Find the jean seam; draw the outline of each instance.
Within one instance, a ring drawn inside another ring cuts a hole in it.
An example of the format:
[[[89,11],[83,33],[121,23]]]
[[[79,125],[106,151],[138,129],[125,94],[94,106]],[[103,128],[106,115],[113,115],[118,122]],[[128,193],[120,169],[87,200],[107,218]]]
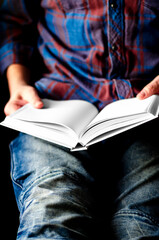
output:
[[[13,175],[14,169],[14,164],[15,160],[14,157],[13,142],[17,140],[16,139],[10,143],[10,152],[12,152],[11,157],[11,169],[10,173],[11,179],[15,185],[22,189],[22,185],[19,183],[17,183],[19,182],[14,179],[14,173]]]
[[[159,226],[159,223],[154,218],[149,215],[145,213],[140,210],[120,210],[119,212],[115,213],[113,218],[124,215],[136,215],[142,217],[144,217],[151,221],[151,222],[157,226]]]

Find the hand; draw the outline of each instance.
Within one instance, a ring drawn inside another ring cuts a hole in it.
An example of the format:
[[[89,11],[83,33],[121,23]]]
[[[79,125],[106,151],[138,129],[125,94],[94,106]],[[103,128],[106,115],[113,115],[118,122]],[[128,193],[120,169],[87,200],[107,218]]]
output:
[[[6,116],[11,114],[13,113],[17,110],[23,106],[28,103],[30,103],[34,106],[32,107],[38,108],[38,109],[43,107],[43,103],[38,94],[35,88],[29,85],[25,85],[23,86],[19,86],[19,87],[10,98],[6,105],[4,109],[4,112]]]
[[[149,97],[154,94],[159,94],[159,76],[158,76],[155,78],[148,84],[138,93],[137,98],[141,100]]]

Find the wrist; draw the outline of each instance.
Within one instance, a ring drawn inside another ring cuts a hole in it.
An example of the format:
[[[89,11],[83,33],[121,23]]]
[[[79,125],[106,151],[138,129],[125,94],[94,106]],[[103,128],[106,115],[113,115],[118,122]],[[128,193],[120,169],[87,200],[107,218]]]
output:
[[[29,85],[30,76],[30,72],[29,69],[22,65],[18,64],[13,64],[9,66],[6,73],[7,76],[8,84],[10,95],[13,95],[17,90],[18,89],[23,86]]]

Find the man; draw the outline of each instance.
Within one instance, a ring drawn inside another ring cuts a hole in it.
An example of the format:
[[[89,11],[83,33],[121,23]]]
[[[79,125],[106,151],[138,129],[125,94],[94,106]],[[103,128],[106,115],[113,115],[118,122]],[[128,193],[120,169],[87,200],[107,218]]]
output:
[[[42,108],[43,104],[41,98],[45,97],[55,99],[82,99],[92,102],[100,109],[111,102],[120,99],[136,96],[141,100],[159,92],[159,27],[158,23],[159,9],[159,2],[155,0],[114,0],[51,0],[34,1],[20,0],[3,0],[0,9],[0,69],[2,74],[6,74],[10,93],[10,98],[5,107],[5,114],[9,115],[25,104],[29,102],[36,108]],[[159,153],[157,141],[154,136],[158,134],[158,121],[154,122],[120,135],[104,142],[97,144],[85,151],[73,153],[66,149],[21,133],[10,145],[12,158],[12,176],[15,193],[20,213],[20,224],[17,239],[91,239],[95,237],[107,239],[150,239],[159,237],[159,173]],[[113,214],[113,222],[111,232],[112,236],[108,235],[109,225]],[[112,169],[113,177],[109,173]],[[40,67],[35,69],[35,64]],[[34,79],[38,76],[38,81]]]

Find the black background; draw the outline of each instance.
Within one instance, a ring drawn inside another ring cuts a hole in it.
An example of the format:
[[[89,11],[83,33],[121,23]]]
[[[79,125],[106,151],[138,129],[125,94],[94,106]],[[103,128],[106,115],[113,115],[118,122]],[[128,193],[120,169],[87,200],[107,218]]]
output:
[[[16,203],[13,190],[12,183],[10,176],[10,161],[9,144],[12,139],[17,136],[17,132],[6,128],[1,126],[0,127],[0,140],[1,138],[0,145],[0,193],[0,204],[1,228],[1,232],[4,232],[7,237],[7,234],[10,239],[15,240],[16,238],[17,231],[19,219],[19,214]],[[5,79],[0,78],[0,121],[1,121],[5,118],[4,111],[4,107],[9,98],[8,87]]]

